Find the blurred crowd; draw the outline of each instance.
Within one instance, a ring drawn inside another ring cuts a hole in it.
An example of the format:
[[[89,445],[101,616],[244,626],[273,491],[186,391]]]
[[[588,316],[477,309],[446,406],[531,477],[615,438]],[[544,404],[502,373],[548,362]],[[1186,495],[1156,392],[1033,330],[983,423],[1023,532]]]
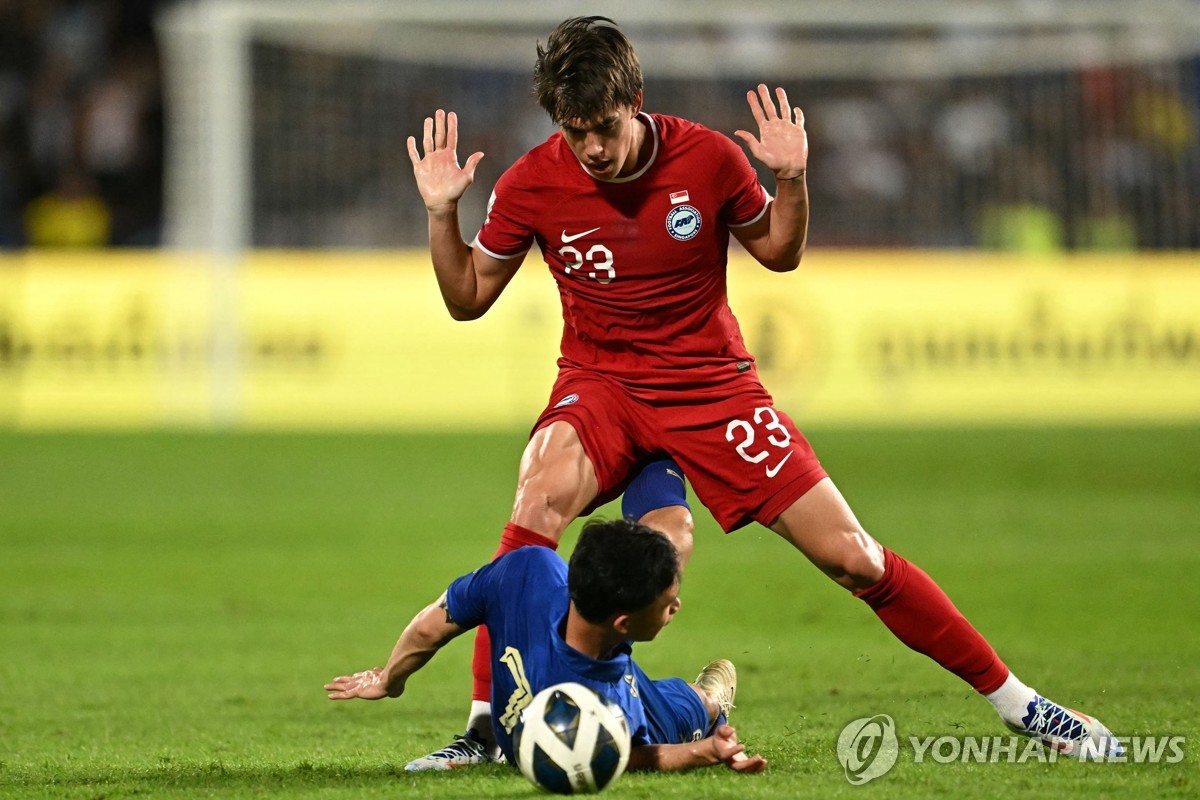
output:
[[[925,80],[805,80],[788,86],[792,102],[805,108],[812,155],[809,174],[813,245],[888,247],[977,247],[1014,251],[1192,249],[1200,247],[1200,59],[1166,63]],[[411,169],[402,143],[434,108],[444,107],[459,112],[462,152],[486,152],[461,212],[468,238],[481,220],[489,191],[504,169],[554,130],[533,100],[527,74],[418,65],[364,56],[312,53],[291,47],[264,45],[255,47],[254,243],[267,246],[421,245],[425,235],[425,214],[411,183]],[[665,79],[647,74],[646,109],[686,117],[728,134],[751,126],[743,80]]]
[[[157,0],[0,0],[0,247],[43,246],[150,246],[161,242],[162,219],[163,129],[159,69],[152,24]]]
[[[804,108],[812,153],[809,176],[814,243],[841,246],[979,247],[1018,251],[1169,249],[1200,248],[1200,60],[1165,64],[947,79],[857,81],[853,80],[808,81],[791,88],[791,100]],[[701,108],[706,124],[728,133],[751,124],[741,97],[747,87],[738,85],[719,91],[679,83],[651,87],[649,107],[669,106],[693,118]]]
[[[1020,251],[1167,249],[1200,248],[1200,61],[997,77],[830,87],[810,103],[815,150],[812,181],[815,205],[854,209],[834,224],[839,244],[961,246]]]
[[[805,108],[811,145],[812,242],[828,246],[980,247],[1019,251],[1169,249],[1200,249],[1200,58],[1082,70],[920,80],[805,80],[788,86],[793,102]],[[529,74],[460,68],[260,42],[252,46],[252,245],[286,247],[380,247],[420,245],[425,237],[425,213],[413,186],[404,140],[435,107],[448,107],[460,113],[464,151],[485,150],[474,189],[464,201],[464,230],[471,236],[493,184],[507,165],[554,130],[531,99]],[[154,13],[167,0],[0,0],[0,246],[152,246],[163,243],[164,144],[162,83],[153,26]],[[663,79],[647,74],[646,109],[691,118],[727,134],[751,124],[744,98],[745,81]]]

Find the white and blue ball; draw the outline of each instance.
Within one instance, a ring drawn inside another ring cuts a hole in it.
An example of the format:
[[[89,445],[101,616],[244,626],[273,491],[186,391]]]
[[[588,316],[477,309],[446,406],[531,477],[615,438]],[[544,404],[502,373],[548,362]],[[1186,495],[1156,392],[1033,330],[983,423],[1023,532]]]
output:
[[[600,791],[617,780],[627,766],[631,745],[631,736],[625,715],[616,704],[579,683],[563,683],[541,690],[524,710],[514,733],[514,749],[518,765],[527,778],[537,786],[559,794],[590,793]]]

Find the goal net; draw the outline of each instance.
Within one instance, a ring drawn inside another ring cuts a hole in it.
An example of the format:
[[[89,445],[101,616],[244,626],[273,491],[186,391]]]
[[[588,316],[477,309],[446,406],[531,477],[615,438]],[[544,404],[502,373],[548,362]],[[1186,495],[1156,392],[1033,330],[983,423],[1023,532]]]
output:
[[[1200,4],[1192,0],[1145,0],[1135,7],[1107,0],[1060,0],[1056,2],[914,0],[883,5],[818,2],[720,3],[704,2],[612,2],[603,6],[635,43],[646,74],[646,109],[685,116],[728,134],[751,125],[744,91],[761,81],[783,85],[806,113],[811,145],[812,242],[826,246],[976,247],[1054,252],[1066,249],[1183,249],[1200,247]],[[460,118],[460,158],[477,149],[487,153],[461,209],[465,236],[477,229],[491,187],[504,168],[554,130],[530,94],[535,45],[562,19],[578,12],[574,4],[470,0],[432,4],[392,0],[194,0],[168,6],[160,20],[168,106],[167,227],[171,244],[235,252],[248,247],[392,247],[424,244],[426,220],[404,144],[437,107],[456,111]]]

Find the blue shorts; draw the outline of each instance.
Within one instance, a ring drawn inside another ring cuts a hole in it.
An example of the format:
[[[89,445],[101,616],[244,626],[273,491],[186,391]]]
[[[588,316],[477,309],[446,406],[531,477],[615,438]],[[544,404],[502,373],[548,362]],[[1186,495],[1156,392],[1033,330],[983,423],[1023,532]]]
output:
[[[669,678],[655,681],[648,678],[635,661],[632,666],[635,673],[637,689],[645,710],[649,740],[646,744],[680,744],[699,740],[711,734],[716,725],[710,726],[706,709],[703,702],[688,682],[680,678]],[[724,723],[723,714],[716,724]]]

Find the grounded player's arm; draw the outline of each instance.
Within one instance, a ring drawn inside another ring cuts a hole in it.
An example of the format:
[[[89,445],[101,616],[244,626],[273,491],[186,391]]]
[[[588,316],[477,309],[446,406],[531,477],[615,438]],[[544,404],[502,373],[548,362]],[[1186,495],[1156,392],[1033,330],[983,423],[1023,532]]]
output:
[[[452,619],[447,609],[447,598],[444,592],[441,597],[417,614],[401,634],[386,665],[347,676],[340,676],[323,687],[330,692],[329,698],[334,700],[357,699],[377,700],[386,697],[398,697],[403,693],[407,679],[427,663],[440,648],[466,630]]]
[[[408,137],[407,146],[418,188],[428,212],[430,251],[440,289],[450,315],[457,320],[471,320],[482,316],[496,300],[520,265],[522,258],[499,260],[467,245],[462,238],[458,215],[458,202],[473,181],[476,166],[483,156],[482,152],[473,153],[461,168],[458,163],[456,148],[458,135],[456,114],[438,109],[434,117],[425,119],[423,134],[424,157],[418,153],[415,137]]]
[[[776,177],[776,195],[767,214],[749,226],[731,229],[732,233],[753,257],[769,269],[776,271],[791,271],[799,265],[807,241],[809,208],[806,178],[808,145],[802,109],[790,107],[784,90],[777,87],[778,109],[772,100],[766,86],[761,83],[756,91],[747,92],[748,103],[759,128],[759,136],[740,130],[734,133],[746,143],[752,155],[770,169]]]
[[[632,747],[627,767],[630,771],[653,771],[668,772],[724,764],[735,771],[747,773],[761,772],[768,763],[760,754],[749,757],[744,754],[745,746],[737,741],[736,732],[731,726],[721,725],[713,735],[699,741],[682,744],[654,745],[641,745]]]

